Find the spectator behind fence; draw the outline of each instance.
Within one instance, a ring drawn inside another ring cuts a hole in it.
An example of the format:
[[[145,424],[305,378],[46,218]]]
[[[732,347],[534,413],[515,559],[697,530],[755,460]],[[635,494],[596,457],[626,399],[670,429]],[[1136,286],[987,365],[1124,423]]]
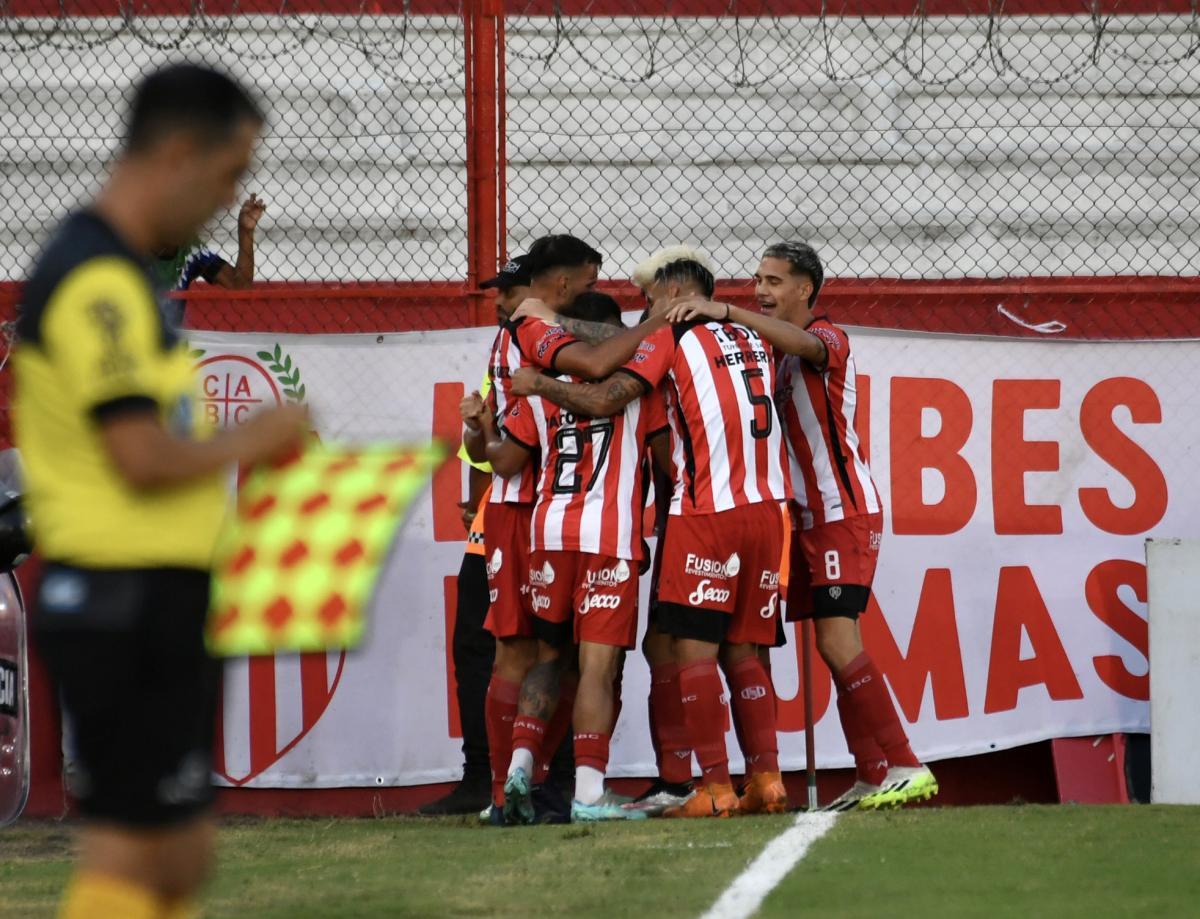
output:
[[[181,245],[164,249],[156,253],[151,269],[155,288],[162,296],[164,315],[171,326],[177,328],[182,324],[185,301],[178,299],[169,299],[164,295],[177,291],[186,291],[195,280],[201,279],[210,284],[229,289],[242,290],[250,288],[254,279],[254,234],[259,221],[266,208],[266,203],[253,193],[242,202],[238,217],[238,252],[235,265],[231,265],[196,236]]]

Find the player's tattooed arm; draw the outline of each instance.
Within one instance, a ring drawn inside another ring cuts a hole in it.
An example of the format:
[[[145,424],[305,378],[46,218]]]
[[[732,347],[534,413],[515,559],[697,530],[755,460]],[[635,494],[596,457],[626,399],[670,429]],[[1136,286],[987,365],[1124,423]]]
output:
[[[535,717],[548,721],[553,714],[558,702],[561,666],[557,660],[539,662],[533,666],[523,681],[518,703],[518,712],[522,715]]]
[[[558,324],[573,337],[588,344],[594,345],[606,340],[624,331],[624,328],[607,323],[600,323],[567,317],[560,315],[557,319]]]
[[[622,411],[626,405],[642,395],[644,391],[640,382],[628,374],[618,372],[602,382],[593,384],[574,384],[555,379],[527,368],[523,368],[513,375],[513,392],[538,395],[572,412],[592,417],[607,417]]]

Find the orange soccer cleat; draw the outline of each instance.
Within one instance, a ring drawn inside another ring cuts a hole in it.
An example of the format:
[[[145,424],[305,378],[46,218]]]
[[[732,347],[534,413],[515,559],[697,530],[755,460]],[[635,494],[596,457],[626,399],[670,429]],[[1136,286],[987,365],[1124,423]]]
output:
[[[710,784],[700,787],[684,804],[664,810],[663,816],[667,818],[694,818],[713,817],[726,818],[738,813],[739,802],[731,784]]]
[[[739,800],[738,812],[743,815],[762,814],[777,814],[786,812],[790,806],[780,772],[764,772],[751,775],[746,783],[744,792]]]

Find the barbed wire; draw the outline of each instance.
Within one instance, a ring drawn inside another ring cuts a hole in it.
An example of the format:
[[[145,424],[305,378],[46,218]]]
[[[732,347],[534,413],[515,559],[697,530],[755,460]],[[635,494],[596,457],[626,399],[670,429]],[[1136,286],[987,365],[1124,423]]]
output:
[[[824,14],[816,17],[772,16],[708,18],[664,17],[601,17],[555,14],[548,16],[508,15],[508,58],[549,67],[568,53],[598,75],[625,84],[644,84],[702,65],[719,81],[738,89],[754,88],[806,71],[835,83],[857,82],[894,69],[925,86],[949,86],[968,77],[991,76],[1037,86],[1049,86],[1076,79],[1109,57],[1146,70],[1169,68],[1195,58],[1200,51],[1200,0],[1189,0],[1188,13],[1138,17],[1134,40],[1157,24],[1163,30],[1154,43],[1170,45],[1152,53],[1133,53],[1121,44],[1131,26],[1129,17],[1102,13],[1096,4],[1078,23],[1078,49],[1059,63],[1062,47],[1054,44],[1040,64],[1021,64],[1009,26],[1032,42],[1043,30],[1030,28],[1031,16],[1006,14],[1001,0],[985,15],[947,17],[926,15],[920,3],[910,16],[876,17]],[[434,71],[435,61],[413,59],[424,50],[411,45],[410,31],[430,20],[442,18],[456,31],[461,29],[456,15],[418,16],[408,11],[391,17],[370,13],[368,0],[360,0],[356,11],[331,15],[281,12],[268,18],[273,36],[286,35],[290,39],[278,47],[255,47],[253,41],[236,42],[237,4],[225,15],[210,15],[201,1],[193,0],[185,17],[136,16],[128,7],[120,17],[95,19],[72,16],[66,3],[59,2],[59,16],[34,18],[12,16],[7,2],[0,2],[0,53],[15,55],[47,50],[91,51],[128,36],[155,52],[211,48],[235,50],[244,60],[271,61],[299,53],[316,37],[328,38],[361,53],[402,83],[421,86],[441,84],[462,74],[461,62],[438,61],[450,65],[440,76],[415,77],[396,68],[398,64]],[[597,55],[597,34],[619,22],[625,41],[618,56]],[[756,60],[755,32],[767,33],[787,59]],[[838,37],[869,38],[849,63]],[[947,37],[974,42],[973,50],[966,55],[946,47]],[[733,43],[721,42],[731,29],[737,38]]]

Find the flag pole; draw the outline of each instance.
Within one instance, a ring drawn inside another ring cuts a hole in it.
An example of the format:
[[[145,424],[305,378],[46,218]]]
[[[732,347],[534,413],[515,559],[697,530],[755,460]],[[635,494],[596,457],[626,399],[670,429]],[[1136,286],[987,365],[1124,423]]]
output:
[[[808,809],[811,813],[819,808],[817,791],[815,759],[815,742],[813,718],[811,653],[812,631],[812,619],[801,619],[801,642],[802,646],[801,665],[801,689],[804,701],[806,773],[807,783]]]

